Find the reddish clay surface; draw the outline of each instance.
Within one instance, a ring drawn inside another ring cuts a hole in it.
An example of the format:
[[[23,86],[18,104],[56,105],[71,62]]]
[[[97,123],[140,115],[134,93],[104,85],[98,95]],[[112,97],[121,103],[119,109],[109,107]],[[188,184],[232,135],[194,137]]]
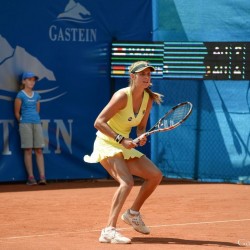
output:
[[[199,250],[230,249],[250,249],[250,185],[226,184],[209,184],[189,182],[177,182],[173,180],[164,180],[145,204],[141,211],[145,222],[151,229],[151,235],[141,235],[119,219],[118,225],[124,235],[132,238],[132,244],[126,245],[107,244],[98,242],[100,231],[106,223],[112,197],[118,184],[111,180],[99,180],[97,181],[77,181],[56,183],[52,182],[45,186],[27,186],[23,184],[0,184],[0,249],[7,250],[31,250],[38,249],[61,250],[78,250],[82,249],[93,250],[99,249],[103,250],[118,249],[140,250],[171,249]],[[138,180],[125,205],[123,211],[129,207],[139,189],[141,182]]]

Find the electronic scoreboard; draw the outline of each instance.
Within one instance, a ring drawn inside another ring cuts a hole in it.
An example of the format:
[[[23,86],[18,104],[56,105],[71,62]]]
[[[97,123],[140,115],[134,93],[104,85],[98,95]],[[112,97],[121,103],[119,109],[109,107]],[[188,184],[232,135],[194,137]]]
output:
[[[151,78],[168,79],[191,79],[224,80],[250,80],[250,42],[113,42],[111,50],[111,77],[118,78],[128,77],[129,73],[129,66],[134,62],[140,60],[149,61],[157,70],[151,74]]]

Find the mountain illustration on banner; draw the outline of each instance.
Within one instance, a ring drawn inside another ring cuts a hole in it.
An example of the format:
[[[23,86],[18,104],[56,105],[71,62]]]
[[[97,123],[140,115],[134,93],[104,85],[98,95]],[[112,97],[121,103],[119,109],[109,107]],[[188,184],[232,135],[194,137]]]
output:
[[[70,0],[68,4],[66,6],[64,12],[60,14],[57,16],[57,20],[70,21],[85,23],[88,23],[93,21],[91,14],[86,8],[79,3],[75,2],[74,0]]]
[[[18,83],[20,83],[20,76],[23,72],[27,71],[31,71],[35,73],[39,77],[39,81],[46,79],[49,81],[56,81],[56,79],[53,72],[45,67],[38,59],[30,54],[23,48],[19,46],[15,46],[17,47],[13,49],[6,39],[0,35],[0,92],[0,99],[9,101],[13,101],[13,93],[16,93],[18,90]],[[42,99],[43,102],[52,100],[60,97],[66,93],[53,96],[47,99]],[[54,87],[54,88],[43,90],[38,90],[41,94],[51,92],[59,87]]]

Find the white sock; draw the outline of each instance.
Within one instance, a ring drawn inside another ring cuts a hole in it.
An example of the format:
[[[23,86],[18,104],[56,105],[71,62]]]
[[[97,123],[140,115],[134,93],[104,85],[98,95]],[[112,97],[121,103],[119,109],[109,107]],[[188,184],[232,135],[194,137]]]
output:
[[[131,209],[129,210],[131,215],[139,215],[139,211],[136,211]]]

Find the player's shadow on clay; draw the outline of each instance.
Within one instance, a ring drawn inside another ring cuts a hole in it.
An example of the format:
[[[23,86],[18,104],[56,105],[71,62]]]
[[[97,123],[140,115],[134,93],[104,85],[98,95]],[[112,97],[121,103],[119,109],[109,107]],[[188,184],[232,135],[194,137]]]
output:
[[[135,244],[145,244],[143,243],[150,244],[156,244],[183,245],[194,245],[213,246],[219,246],[238,247],[243,247],[236,243],[235,243],[219,241],[199,240],[191,240],[175,238],[171,238],[153,237],[136,237],[132,238],[132,243]]]

